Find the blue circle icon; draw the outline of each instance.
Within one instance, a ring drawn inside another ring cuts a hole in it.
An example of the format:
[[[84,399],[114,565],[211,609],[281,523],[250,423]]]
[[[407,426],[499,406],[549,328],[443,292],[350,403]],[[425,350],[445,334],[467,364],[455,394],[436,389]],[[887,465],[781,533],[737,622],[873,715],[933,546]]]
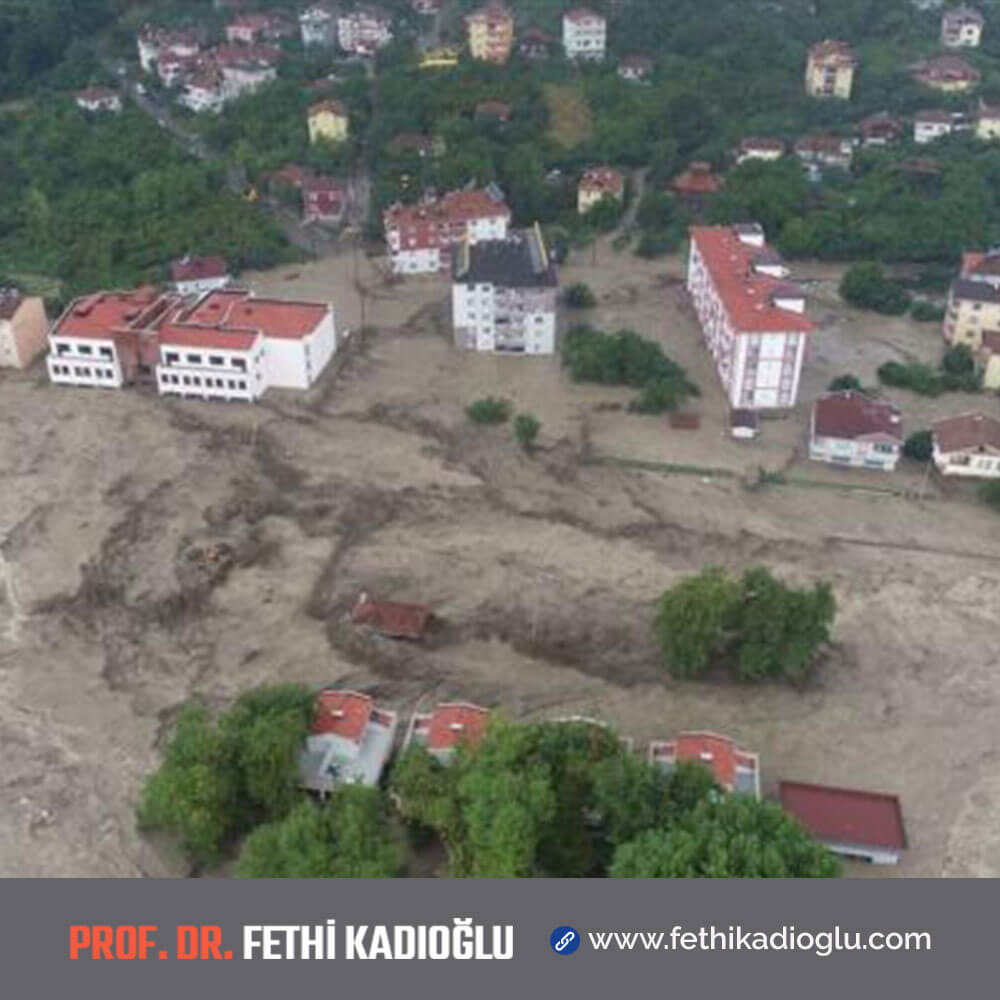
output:
[[[550,936],[550,944],[553,950],[560,955],[568,955],[573,953],[579,948],[581,939],[578,931],[573,927],[564,925],[554,929]]]

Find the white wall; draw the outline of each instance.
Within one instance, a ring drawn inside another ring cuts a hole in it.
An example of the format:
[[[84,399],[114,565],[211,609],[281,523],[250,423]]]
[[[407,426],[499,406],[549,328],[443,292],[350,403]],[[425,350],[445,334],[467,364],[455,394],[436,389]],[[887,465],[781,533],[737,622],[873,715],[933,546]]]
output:
[[[51,337],[50,350],[46,363],[50,380],[56,384],[76,386],[111,388],[121,388],[124,383],[123,373],[114,341],[95,338]]]
[[[164,344],[160,345],[160,361],[156,369],[157,388],[161,394],[208,399],[238,400],[252,400],[258,398],[268,387],[264,362],[264,346],[259,337],[253,347],[247,351],[227,349],[193,347]],[[245,371],[237,367],[242,361]]]

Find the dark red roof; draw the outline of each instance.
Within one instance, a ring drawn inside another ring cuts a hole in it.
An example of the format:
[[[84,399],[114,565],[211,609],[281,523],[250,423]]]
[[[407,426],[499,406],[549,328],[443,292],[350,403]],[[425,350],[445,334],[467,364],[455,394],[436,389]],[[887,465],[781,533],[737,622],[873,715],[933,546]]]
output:
[[[698,195],[715,193],[721,188],[721,181],[712,173],[710,164],[701,161],[691,162],[688,170],[675,177],[671,184],[672,188],[679,193]]]
[[[906,848],[907,843],[899,798],[893,795],[787,781],[780,781],[779,794],[782,807],[818,839],[825,842],[900,849]]]
[[[18,311],[23,300],[19,292],[13,289],[6,289],[0,288],[0,320],[10,320]]]
[[[352,611],[352,620],[355,624],[367,626],[385,635],[393,637],[417,639],[421,638],[432,616],[432,612],[429,607],[422,605],[370,600],[363,596]]]
[[[316,699],[315,713],[310,731],[315,735],[336,735],[355,742],[359,742],[375,707],[373,701],[369,696],[355,692],[328,689],[319,693]]]
[[[852,440],[875,435],[891,438],[896,441],[902,441],[902,426],[899,409],[887,402],[873,399],[861,393],[848,390],[826,394],[815,401],[813,413],[813,428],[815,436]]]
[[[988,448],[1000,450],[1000,419],[980,413],[968,413],[935,421],[931,426],[933,437],[940,452],[946,454],[971,449],[981,450]]]
[[[174,282],[194,281],[203,279],[223,277],[227,275],[228,271],[225,259],[219,256],[211,256],[195,258],[186,257],[171,263],[171,275]]]
[[[488,710],[472,704],[451,703],[438,705],[430,717],[426,745],[430,750],[441,750],[450,749],[463,741],[475,747],[482,739],[490,716]]]

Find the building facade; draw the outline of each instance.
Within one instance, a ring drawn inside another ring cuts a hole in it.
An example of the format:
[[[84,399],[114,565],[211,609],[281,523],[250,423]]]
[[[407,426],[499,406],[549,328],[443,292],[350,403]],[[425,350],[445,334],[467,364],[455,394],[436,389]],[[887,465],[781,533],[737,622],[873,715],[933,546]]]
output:
[[[857,63],[851,48],[845,41],[825,40],[812,46],[808,52],[805,80],[806,91],[809,96],[820,98],[850,99],[854,75]]]
[[[299,16],[300,35],[304,46],[314,46],[331,48],[338,42],[338,24],[336,18],[331,10],[322,6],[312,6],[301,12]]]
[[[984,18],[978,11],[966,6],[960,6],[946,10],[942,15],[941,26],[941,44],[948,48],[976,47],[980,45],[984,22]]]
[[[459,348],[492,353],[526,355],[550,355],[555,352],[556,326],[557,274],[538,226],[534,230],[513,234],[504,239],[480,241],[474,244],[463,242],[457,249],[453,271],[452,306],[455,343]]]
[[[76,92],[75,101],[78,107],[89,112],[104,112],[119,113],[122,109],[121,97],[117,91],[106,88],[92,87]]]
[[[934,464],[942,475],[969,478],[1000,478],[1000,419],[982,413],[974,412],[947,418],[934,422],[931,426]]]
[[[811,460],[831,464],[890,471],[894,470],[901,454],[903,442],[901,414],[898,409],[888,402],[870,398],[859,392],[845,391],[828,393],[818,399],[812,409],[810,425],[809,456]]]
[[[1000,250],[992,249],[984,253],[970,252],[963,253],[960,274],[950,285],[943,326],[943,337],[948,344],[964,344],[974,352],[983,348],[983,337],[987,332],[1000,331]]]
[[[964,121],[964,116],[959,113],[938,109],[932,109],[918,112],[914,115],[914,129],[913,134],[914,142],[918,144],[926,144],[934,141],[957,130]]]
[[[392,17],[384,11],[372,6],[365,6],[339,15],[337,23],[338,43],[344,51],[355,55],[370,56],[393,40]]]
[[[587,8],[575,8],[563,14],[562,27],[563,48],[566,58],[571,60],[602,61],[605,56],[607,40],[607,22],[603,16]]]
[[[506,63],[510,56],[514,37],[514,22],[512,13],[497,0],[473,12],[466,17],[467,36],[470,54],[473,59],[501,64]]]
[[[413,205],[394,204],[383,213],[385,237],[392,271],[397,274],[436,273],[451,267],[453,247],[463,241],[473,244],[483,240],[501,240],[507,237],[511,212],[507,205],[484,190],[464,190],[447,193],[440,198],[430,198]]]
[[[679,762],[698,763],[709,769],[716,783],[725,791],[760,798],[760,767],[758,755],[739,747],[733,740],[725,736],[707,732],[688,732],[680,734],[675,740],[651,742],[648,749],[648,762],[670,773]]]
[[[968,91],[979,85],[981,75],[979,71],[964,60],[952,55],[943,55],[922,62],[913,67],[913,78],[918,82],[930,88],[946,93],[960,93]]]
[[[349,129],[349,114],[345,106],[337,100],[329,99],[320,102],[311,106],[308,111],[308,126],[309,138],[311,143],[323,140],[335,143],[342,142],[348,137]]]
[[[605,198],[612,198],[620,202],[624,201],[625,182],[624,177],[620,171],[608,166],[599,166],[591,168],[584,172],[578,185],[578,214],[584,215]]]
[[[731,407],[757,410],[790,408],[795,404],[810,331],[815,327],[805,312],[805,297],[800,288],[787,282],[788,271],[775,251],[766,244],[761,226],[753,225],[691,228],[687,285],[708,348],[712,356]]]
[[[48,333],[48,322],[43,298],[37,297],[25,297],[15,290],[0,288],[0,367],[24,369],[45,349]]]
[[[749,160],[759,160],[767,162],[772,162],[781,158],[785,152],[785,143],[779,139],[764,137],[746,137],[741,142],[737,154],[737,164],[741,164]]]

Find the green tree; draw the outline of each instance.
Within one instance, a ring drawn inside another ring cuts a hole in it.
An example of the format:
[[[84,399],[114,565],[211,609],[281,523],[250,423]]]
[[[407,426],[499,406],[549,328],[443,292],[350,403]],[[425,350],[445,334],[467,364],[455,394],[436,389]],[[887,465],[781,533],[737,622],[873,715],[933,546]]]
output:
[[[680,677],[697,677],[702,675],[729,640],[739,605],[739,588],[722,567],[709,567],[697,575],[681,580],[661,596],[655,624],[655,631],[665,663],[674,675]]]
[[[523,449],[528,450],[533,446],[541,427],[540,421],[533,414],[523,413],[517,415],[514,422],[514,434],[519,444]]]
[[[257,827],[245,840],[235,871],[238,878],[383,878],[398,875],[401,868],[401,850],[391,833],[382,796],[378,790],[361,786],[345,786],[337,789],[325,803],[317,804],[307,800],[301,802],[282,819]]]
[[[508,400],[495,397],[485,397],[468,405],[465,411],[467,416],[472,422],[482,425],[495,425],[505,423],[510,417],[513,408]]]
[[[903,455],[916,461],[924,463],[930,461],[933,456],[933,439],[930,430],[923,430],[914,433],[907,437],[902,450]]]
[[[859,379],[852,374],[844,374],[835,378],[829,383],[828,390],[832,392],[841,391],[862,391],[863,387]]]
[[[982,485],[979,492],[980,497],[983,502],[1000,513],[1000,481],[992,481]]]
[[[887,278],[880,264],[873,262],[854,264],[847,270],[840,284],[840,292],[845,300],[856,306],[891,315],[900,315],[906,312],[910,304],[910,296],[901,286]]]
[[[616,850],[610,872],[613,878],[779,878],[836,877],[840,872],[839,862],[826,848],[816,842],[776,804],[741,795],[727,795],[700,802],[688,815],[669,829],[649,829]]]
[[[597,299],[590,287],[585,282],[578,282],[569,286],[564,294],[564,301],[567,306],[577,309],[586,309],[593,308],[597,303]]]

